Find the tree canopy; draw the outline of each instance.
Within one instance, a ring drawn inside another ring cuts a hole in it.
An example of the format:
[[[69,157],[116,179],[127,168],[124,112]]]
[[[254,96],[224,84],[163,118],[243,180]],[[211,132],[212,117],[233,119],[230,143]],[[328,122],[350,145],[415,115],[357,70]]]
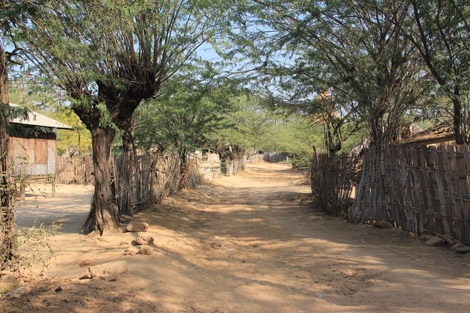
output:
[[[194,51],[204,43],[214,38],[225,25],[224,2],[209,6],[206,1],[109,1],[103,0],[77,1],[52,0],[40,7],[40,14],[21,23],[16,35],[25,51],[27,60],[35,65],[70,97],[72,108],[92,133],[95,174],[95,192],[89,217],[83,228],[84,233],[99,229],[101,233],[107,228],[114,228],[119,219],[119,212],[112,194],[111,185],[110,151],[117,128],[123,131],[123,147],[126,151],[132,143],[132,115],[142,100],[155,97],[164,83],[174,75],[194,55]]]

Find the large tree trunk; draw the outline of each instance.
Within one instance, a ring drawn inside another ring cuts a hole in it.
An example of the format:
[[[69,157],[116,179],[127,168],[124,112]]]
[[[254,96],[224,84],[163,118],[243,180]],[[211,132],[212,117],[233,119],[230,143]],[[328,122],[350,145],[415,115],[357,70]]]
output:
[[[92,135],[93,153],[93,161],[95,180],[95,189],[92,201],[91,210],[87,219],[81,230],[82,233],[87,234],[94,231],[99,231],[101,236],[105,231],[114,231],[118,229],[119,215],[118,206],[115,197],[115,188],[113,180],[113,168],[111,152],[112,145],[115,134],[115,130],[109,127],[105,128],[95,127],[91,131]]]
[[[183,151],[185,152],[179,153],[180,164],[179,167],[179,174],[177,186],[178,189],[182,189],[186,187],[188,178],[191,172],[192,168],[192,166],[189,153],[188,151]]]
[[[453,105],[453,112],[454,110],[453,118],[454,134],[457,145],[465,144],[468,139],[466,135],[466,125],[461,125],[463,124],[462,117],[462,107],[460,95],[460,90],[458,84],[454,89],[453,95],[451,98]]]
[[[125,190],[120,190],[119,213],[130,216],[134,213],[134,207],[131,206],[130,201],[130,193],[127,189],[122,183],[131,181],[131,169],[136,166],[137,158],[137,152],[135,147],[134,140],[132,134],[133,123],[132,122],[132,116],[119,123],[119,127],[124,131],[122,137],[122,153],[120,159],[121,161],[119,169],[120,187]],[[139,185],[137,183],[137,188]]]
[[[9,105],[8,82],[8,55],[0,45],[0,133],[0,195],[1,199],[0,226],[0,245],[2,253],[0,253],[0,267],[2,267],[4,261],[10,260],[13,255],[14,241],[14,231],[13,226],[15,222],[15,212],[14,203],[12,200],[12,195],[8,172],[8,161],[9,139],[7,128],[9,124]]]

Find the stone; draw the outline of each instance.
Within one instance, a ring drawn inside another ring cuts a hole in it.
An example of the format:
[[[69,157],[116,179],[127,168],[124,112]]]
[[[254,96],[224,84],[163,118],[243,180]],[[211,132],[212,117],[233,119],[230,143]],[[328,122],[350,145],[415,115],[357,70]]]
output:
[[[117,281],[118,279],[117,275],[114,275],[104,274],[98,277],[101,278],[99,279],[109,282]]]
[[[86,276],[91,279],[92,278],[100,276],[104,274],[116,275],[124,273],[128,271],[127,262],[125,261],[113,261],[115,262],[110,262],[90,267],[88,269],[86,273]]]
[[[91,265],[91,260],[87,259],[83,260],[79,263],[80,268],[81,267],[83,267]]]
[[[132,221],[126,227],[126,231],[129,232],[144,232],[148,231],[149,226],[148,224],[144,222]]]
[[[430,239],[434,237],[432,236],[427,234],[423,234],[422,236],[421,234],[421,239],[425,241],[429,240]]]
[[[139,252],[138,250],[137,254],[146,255],[151,255],[153,254],[153,250],[149,247],[142,246],[144,247],[140,247]]]
[[[464,247],[460,247],[456,249],[457,254],[458,253],[465,254],[470,253],[470,247],[466,246],[462,246]]]
[[[154,243],[154,238],[150,236],[146,236],[140,235],[132,242],[135,245],[150,245]]]
[[[0,289],[13,287],[17,285],[18,277],[13,272],[3,271],[0,277]]]
[[[449,246],[454,246],[457,242],[457,240],[456,240],[450,236],[446,235],[445,235],[440,238],[444,239]]]
[[[388,229],[392,228],[392,224],[386,221],[377,221],[372,225],[375,227],[386,229]]]
[[[135,247],[131,247],[127,248],[124,252],[124,255],[131,256],[132,256],[138,253],[139,249]]]
[[[214,242],[209,245],[214,249],[217,249],[222,247],[223,246],[219,243]]]
[[[431,236],[432,237],[427,240],[426,240],[425,244],[429,246],[436,246],[443,245],[445,242],[445,240],[441,238],[437,237]]]
[[[55,292],[60,292],[64,290],[62,289],[60,285],[59,287],[55,289]]]
[[[20,286],[8,292],[5,296],[8,298],[12,298],[17,299],[21,298],[21,297],[24,293],[23,288]]]
[[[454,250],[455,250],[462,247],[465,247],[465,245],[459,242],[455,244],[450,248]]]

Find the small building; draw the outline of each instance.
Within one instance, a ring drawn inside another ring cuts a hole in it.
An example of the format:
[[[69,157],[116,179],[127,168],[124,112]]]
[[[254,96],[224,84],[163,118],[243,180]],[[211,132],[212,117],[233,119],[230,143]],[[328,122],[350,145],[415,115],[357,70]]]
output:
[[[65,129],[72,130],[73,128],[39,113],[32,111],[28,111],[27,117],[17,117],[10,120],[11,127],[9,147],[9,161],[13,168],[13,172],[18,176],[49,176],[56,174],[56,142],[57,136],[55,130],[60,129]],[[10,103],[10,107],[20,107],[22,106]]]

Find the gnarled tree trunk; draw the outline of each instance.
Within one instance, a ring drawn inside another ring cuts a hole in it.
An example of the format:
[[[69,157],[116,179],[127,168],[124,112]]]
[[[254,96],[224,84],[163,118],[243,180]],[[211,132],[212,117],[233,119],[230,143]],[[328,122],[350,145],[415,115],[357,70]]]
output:
[[[93,161],[95,180],[95,189],[90,212],[86,221],[82,228],[81,232],[85,234],[98,230],[102,236],[104,231],[111,231],[116,230],[119,220],[119,211],[115,196],[115,188],[112,175],[113,171],[113,167],[111,151],[113,140],[115,136],[115,130],[110,127],[103,128],[99,127],[91,128],[93,147]]]

